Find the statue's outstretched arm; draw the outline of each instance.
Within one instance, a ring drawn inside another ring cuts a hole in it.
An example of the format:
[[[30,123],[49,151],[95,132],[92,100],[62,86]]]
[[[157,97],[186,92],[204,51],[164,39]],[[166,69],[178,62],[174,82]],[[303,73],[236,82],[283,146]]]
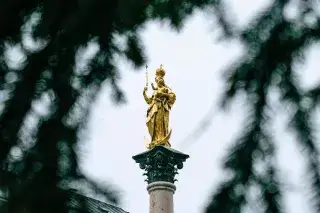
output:
[[[146,93],[146,90],[144,90],[143,93],[144,98],[147,104],[151,104],[152,100],[152,98],[148,97]]]

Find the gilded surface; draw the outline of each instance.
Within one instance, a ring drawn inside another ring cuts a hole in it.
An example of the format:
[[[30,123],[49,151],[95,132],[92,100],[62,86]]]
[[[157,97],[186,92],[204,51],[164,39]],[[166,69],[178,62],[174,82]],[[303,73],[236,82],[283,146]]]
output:
[[[166,84],[164,80],[165,72],[162,65],[156,71],[156,79],[155,77],[156,86],[152,85],[153,93],[151,97],[148,97],[146,93],[148,89],[147,85],[143,91],[143,95],[146,102],[149,106],[147,112],[147,117],[146,124],[150,135],[151,141],[147,147],[149,149],[153,148],[160,145],[164,146],[171,147],[169,140],[171,135],[171,129],[169,129],[169,115],[171,108],[175,102],[176,98],[175,94]]]

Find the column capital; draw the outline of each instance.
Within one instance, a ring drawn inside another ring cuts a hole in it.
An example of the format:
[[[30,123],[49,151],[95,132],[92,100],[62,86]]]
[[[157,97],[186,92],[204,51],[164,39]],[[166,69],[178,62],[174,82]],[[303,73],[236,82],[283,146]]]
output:
[[[183,169],[183,164],[189,156],[183,153],[171,148],[162,146],[157,146],[152,149],[132,157],[146,173],[143,174],[147,176],[146,181],[149,184],[156,182],[168,182],[173,184],[176,180],[174,175],[178,174],[178,170]]]

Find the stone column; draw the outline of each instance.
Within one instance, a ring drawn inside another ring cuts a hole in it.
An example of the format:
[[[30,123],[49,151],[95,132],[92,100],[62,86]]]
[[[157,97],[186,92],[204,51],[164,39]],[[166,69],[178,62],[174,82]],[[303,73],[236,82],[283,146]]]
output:
[[[133,158],[145,172],[144,175],[148,177],[144,180],[148,183],[147,190],[150,196],[150,200],[149,213],[174,213],[173,196],[176,189],[174,182],[176,181],[175,176],[179,170],[183,168],[183,163],[189,156],[174,149],[162,146],[157,146],[151,150],[144,152],[133,157]]]
[[[149,212],[152,213],[172,213],[174,212],[173,203],[173,195],[176,189],[175,185],[171,183],[162,181],[158,181],[150,184],[147,187],[148,192],[150,196],[149,201]]]

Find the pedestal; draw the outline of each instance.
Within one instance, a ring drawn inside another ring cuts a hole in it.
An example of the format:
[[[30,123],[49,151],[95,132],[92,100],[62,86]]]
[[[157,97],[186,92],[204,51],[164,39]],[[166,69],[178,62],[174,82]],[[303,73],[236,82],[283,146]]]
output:
[[[176,189],[174,182],[176,181],[175,176],[179,170],[183,168],[183,164],[189,156],[183,153],[168,147],[161,146],[157,146],[151,150],[144,152],[133,157],[133,158],[145,172],[144,175],[148,177],[144,180],[148,183],[147,189],[150,196],[150,204],[149,208],[151,213],[173,213],[173,195]]]

